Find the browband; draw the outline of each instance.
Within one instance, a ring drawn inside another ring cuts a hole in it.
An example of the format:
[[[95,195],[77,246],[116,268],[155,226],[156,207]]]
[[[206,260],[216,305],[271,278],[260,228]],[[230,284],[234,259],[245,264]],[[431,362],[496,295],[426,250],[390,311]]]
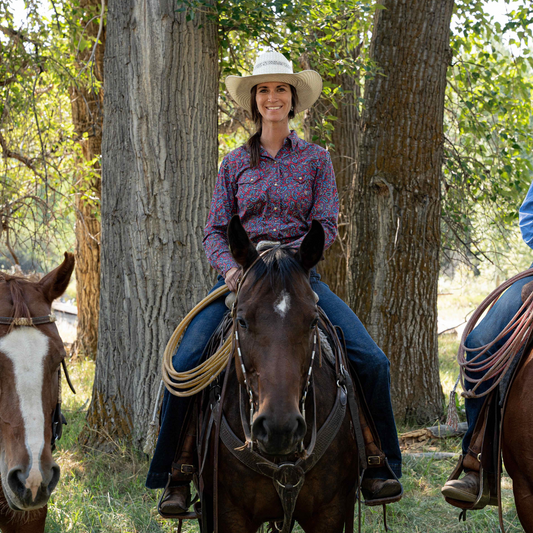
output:
[[[48,314],[50,315],[29,318],[23,317],[16,318],[12,317],[0,317],[0,324],[4,325],[27,326],[32,326],[55,322],[57,317],[53,314]]]

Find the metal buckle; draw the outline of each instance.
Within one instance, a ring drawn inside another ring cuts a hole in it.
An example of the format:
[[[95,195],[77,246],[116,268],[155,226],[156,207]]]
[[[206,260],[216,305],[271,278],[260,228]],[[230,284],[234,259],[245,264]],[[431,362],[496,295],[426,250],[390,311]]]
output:
[[[372,466],[380,465],[382,461],[380,456],[368,456],[367,460],[369,465]]]
[[[195,468],[194,465],[186,464],[182,464],[180,468],[180,472],[183,474],[192,474],[195,472]]]

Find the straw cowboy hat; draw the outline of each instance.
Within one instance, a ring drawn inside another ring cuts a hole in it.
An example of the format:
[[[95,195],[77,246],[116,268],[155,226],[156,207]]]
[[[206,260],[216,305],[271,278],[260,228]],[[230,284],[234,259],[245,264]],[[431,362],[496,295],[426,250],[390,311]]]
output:
[[[251,113],[251,89],[256,85],[263,82],[281,82],[289,84],[296,88],[298,98],[298,104],[294,110],[295,114],[309,108],[318,98],[322,90],[322,78],[316,71],[309,70],[293,73],[292,63],[280,53],[272,51],[260,54],[257,59],[251,76],[228,76],[225,81],[227,89],[234,100],[247,111]]]

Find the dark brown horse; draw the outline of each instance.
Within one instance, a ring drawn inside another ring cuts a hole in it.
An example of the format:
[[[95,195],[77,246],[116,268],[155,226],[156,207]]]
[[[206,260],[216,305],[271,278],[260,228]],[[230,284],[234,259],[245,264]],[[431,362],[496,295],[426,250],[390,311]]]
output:
[[[237,217],[233,217],[227,230],[233,256],[247,274],[241,283],[234,309],[234,326],[236,330],[236,372],[232,369],[229,375],[221,419],[221,441],[219,446],[217,503],[213,509],[213,463],[209,459],[202,473],[204,483],[203,515],[218,516],[218,533],[254,533],[266,522],[276,522],[280,530],[285,517],[291,516],[284,530],[289,531],[296,520],[307,533],[341,533],[346,523],[346,531],[352,531],[355,495],[358,478],[358,454],[349,414],[334,365],[319,359],[315,334],[319,317],[316,298],[309,282],[309,273],[322,257],[324,246],[324,233],[321,225],[316,221],[297,250],[278,246],[260,257]],[[252,454],[261,454],[251,468],[238,459],[238,442],[247,442],[246,449],[252,448],[243,461],[252,461]],[[338,418],[337,431],[324,429],[332,412]],[[272,474],[281,463],[298,464],[275,472],[274,477],[260,473]],[[206,521],[201,531],[212,531],[212,521]],[[207,446],[217,447],[214,430]],[[322,456],[318,451],[329,437],[330,442]],[[291,499],[296,500],[292,513],[286,513]],[[312,385],[308,387],[311,367]],[[316,444],[313,425],[318,433]],[[315,455],[319,460],[312,464]]]
[[[505,466],[513,482],[513,490],[518,517],[526,533],[533,533],[533,402],[532,398],[533,384],[533,349],[524,357],[510,391],[503,421],[502,448]]]
[[[47,502],[59,479],[60,471],[52,456],[53,426],[53,416],[58,416],[59,374],[60,365],[65,356],[64,346],[50,312],[52,301],[64,292],[69,282],[74,265],[74,256],[66,253],[64,263],[37,282],[32,282],[19,278],[0,274],[0,530],[4,533],[37,533],[44,532]]]

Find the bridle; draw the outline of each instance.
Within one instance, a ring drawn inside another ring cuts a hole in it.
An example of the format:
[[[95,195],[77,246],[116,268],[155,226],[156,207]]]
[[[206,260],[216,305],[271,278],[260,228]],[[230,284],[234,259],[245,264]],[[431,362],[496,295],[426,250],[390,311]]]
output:
[[[242,408],[241,394],[240,393],[241,415],[241,419],[246,439],[246,443],[253,452],[253,422],[255,409],[254,396],[253,390],[247,377],[247,373],[242,354],[238,332],[236,311],[241,289],[244,281],[250,272],[259,260],[267,254],[280,248],[280,244],[261,252],[258,256],[246,270],[240,278],[231,311],[231,316],[233,320],[233,342],[234,350],[232,350],[237,356],[243,378],[244,385],[249,402],[249,421],[247,421]],[[314,327],[313,349],[312,352],[306,380],[300,400],[301,414],[305,421],[306,415],[305,405],[312,379],[312,373],[316,352],[320,349],[318,329],[318,320]],[[311,452],[314,445],[314,438],[312,438],[310,449],[306,451],[308,456]],[[313,429],[313,437],[316,433],[316,419]],[[303,452],[303,441],[301,445]]]
[[[52,323],[56,321],[56,316],[52,314],[38,317],[16,317],[0,317],[0,324],[3,325],[26,326],[34,326],[48,323]]]
[[[5,325],[19,327],[34,327],[40,325],[52,323],[56,322],[57,318],[52,312],[48,315],[33,317],[0,317],[0,325]],[[62,396],[61,381],[61,367],[58,370],[58,396],[56,406],[52,415],[52,440],[51,445],[53,450],[55,447],[55,442],[61,438],[63,424],[67,423],[61,411]],[[75,394],[77,394],[72,384],[65,361],[65,356],[62,356],[61,363],[65,377],[71,391]]]
[[[316,353],[321,354],[320,337],[318,333],[318,322],[315,328],[314,345],[306,381],[301,397],[302,415],[305,420],[305,403],[310,390],[312,394],[314,417],[308,449],[303,449],[303,440],[300,445],[299,458],[294,462],[275,463],[254,451],[251,427],[253,423],[254,409],[253,393],[244,364],[238,336],[236,311],[238,299],[244,281],[257,262],[266,254],[280,247],[278,246],[262,252],[251,264],[240,279],[231,311],[232,325],[232,353],[236,354],[235,358],[240,366],[250,405],[248,422],[242,399],[243,386],[239,384],[240,417],[245,438],[244,443],[232,430],[223,412],[223,405],[228,383],[228,379],[232,358],[228,362],[221,393],[213,396],[211,406],[211,414],[206,426],[205,452],[207,457],[212,422],[215,424],[213,479],[214,483],[213,498],[213,509],[215,518],[214,531],[218,533],[218,469],[219,441],[241,463],[255,472],[271,479],[278,495],[283,509],[283,520],[275,523],[276,530],[282,533],[289,533],[292,525],[292,519],[298,495],[304,484],[305,476],[319,461],[335,438],[345,418],[347,409],[350,413],[358,447],[358,492],[366,462],[364,443],[358,416],[358,409],[350,376],[346,369],[343,351],[334,326],[329,321],[323,311],[318,306],[319,318],[322,326],[333,341],[332,349],[334,354],[337,391],[333,406],[321,428],[317,431],[317,419],[316,396],[312,382],[312,370]],[[347,531],[353,531],[353,524],[347,523]]]

